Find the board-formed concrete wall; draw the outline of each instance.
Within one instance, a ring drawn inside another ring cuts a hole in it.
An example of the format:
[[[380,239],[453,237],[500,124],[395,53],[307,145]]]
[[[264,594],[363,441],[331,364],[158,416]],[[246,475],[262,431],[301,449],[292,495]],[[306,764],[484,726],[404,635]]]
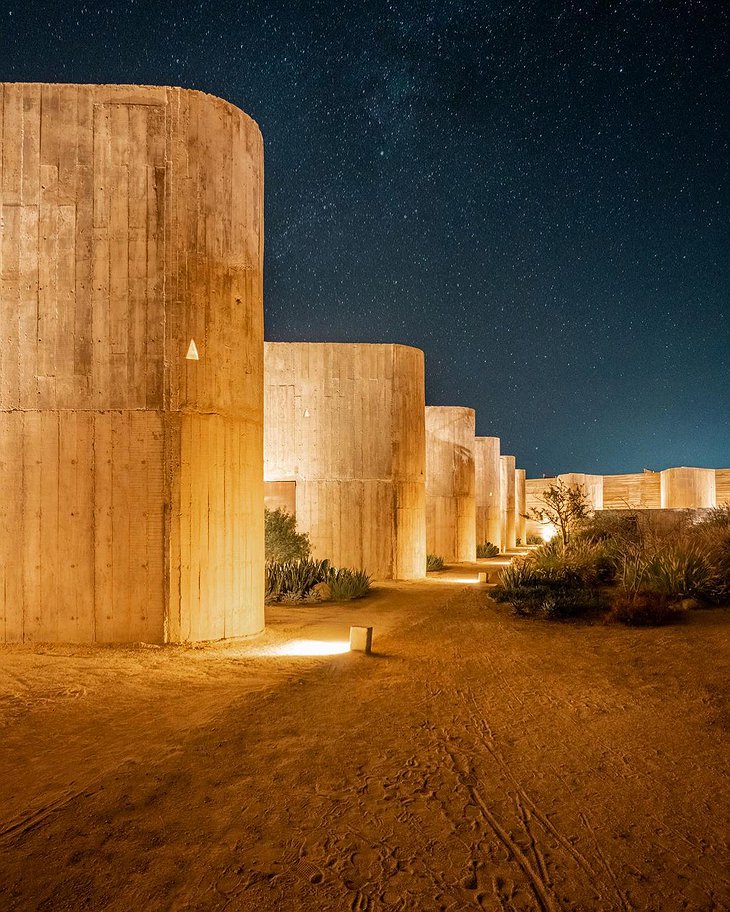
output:
[[[526,526],[526,471],[523,469],[515,469],[515,512],[516,538],[522,546],[526,544],[527,527]]]
[[[425,409],[426,423],[426,529],[428,553],[438,555],[449,561],[472,561],[476,559],[476,515],[474,446],[475,432],[475,413],[473,409],[461,407],[430,406]]]
[[[475,486],[476,508],[476,541],[478,545],[489,541],[501,549],[500,482],[500,439],[496,437],[475,437]]]
[[[0,90],[1,169],[0,220],[0,641],[152,641],[204,640],[253,633],[263,626],[262,344],[263,152],[259,128],[244,113],[218,98],[174,87],[6,84]],[[199,361],[185,359],[191,339],[198,345]]]
[[[610,510],[623,510],[628,508],[645,509],[659,509],[661,505],[660,482],[660,473],[656,472],[646,471],[642,473],[615,475],[607,475],[603,477],[603,508]]]
[[[730,469],[717,469],[715,473],[716,485],[716,502],[718,506],[723,505],[730,505]]]
[[[569,487],[581,489],[585,495],[589,507],[594,510],[599,510],[603,509],[603,476],[581,473],[566,473],[558,476],[558,481]]]
[[[425,501],[424,359],[422,351],[398,344],[276,343],[265,344],[265,478],[267,482],[295,481],[297,529],[310,535],[314,555],[339,565],[365,569],[376,578],[422,579],[426,572]]]
[[[503,455],[500,459],[500,483],[501,505],[501,528],[502,550],[508,550],[516,548],[516,508],[515,485],[515,456]]]
[[[716,506],[716,483],[715,470],[705,468],[677,467],[666,469],[660,473],[661,507],[667,509],[709,508]]]

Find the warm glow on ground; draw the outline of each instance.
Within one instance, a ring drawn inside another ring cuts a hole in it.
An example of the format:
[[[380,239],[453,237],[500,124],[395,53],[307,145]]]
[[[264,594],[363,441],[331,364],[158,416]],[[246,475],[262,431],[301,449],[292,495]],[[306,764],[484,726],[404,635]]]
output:
[[[303,640],[294,640],[277,647],[274,650],[274,654],[286,656],[313,656],[342,654],[350,651],[350,645],[348,641],[333,641],[311,640],[301,639]]]

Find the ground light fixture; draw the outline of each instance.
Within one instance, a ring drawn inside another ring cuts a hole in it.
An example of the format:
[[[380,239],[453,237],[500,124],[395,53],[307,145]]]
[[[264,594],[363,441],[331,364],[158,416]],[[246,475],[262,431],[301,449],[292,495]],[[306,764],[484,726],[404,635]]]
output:
[[[372,644],[373,626],[350,626],[350,636],[349,647],[351,651],[363,652],[367,655],[371,654]]]

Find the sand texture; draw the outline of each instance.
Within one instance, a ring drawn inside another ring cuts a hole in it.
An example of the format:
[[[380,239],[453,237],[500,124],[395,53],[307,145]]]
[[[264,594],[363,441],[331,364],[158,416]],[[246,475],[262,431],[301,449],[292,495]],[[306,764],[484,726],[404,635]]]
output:
[[[209,649],[3,648],[0,652],[0,904],[2,910],[290,910],[294,912],[378,912],[382,910],[576,910],[718,910],[730,908],[727,748],[728,614],[721,610],[694,612],[682,625],[652,630],[519,620],[488,601],[486,588],[452,580],[475,577],[474,565],[424,582],[385,584],[371,599],[346,606],[277,607],[268,612],[269,630],[253,641]],[[346,639],[349,623],[375,625],[374,657],[352,654],[301,658],[276,654],[294,639]]]

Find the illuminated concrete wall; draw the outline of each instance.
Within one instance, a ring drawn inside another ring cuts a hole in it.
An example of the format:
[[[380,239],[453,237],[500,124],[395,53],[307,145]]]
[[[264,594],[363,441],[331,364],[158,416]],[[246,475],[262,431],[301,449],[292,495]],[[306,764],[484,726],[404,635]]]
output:
[[[646,471],[642,473],[615,475],[607,475],[603,477],[603,501],[604,509],[625,509],[629,508],[644,509],[659,509],[661,505],[660,476],[658,472]]]
[[[507,550],[516,548],[516,511],[515,488],[515,456],[504,455],[500,457],[500,495],[501,529],[502,549]]]
[[[603,509],[603,476],[580,473],[566,473],[558,476],[558,480],[569,487],[579,488],[584,492],[587,502],[591,509],[598,510]]]
[[[705,468],[678,467],[667,469],[661,472],[661,507],[678,509],[691,508],[707,508],[716,506],[716,485],[715,470]]]
[[[256,632],[263,626],[262,344],[263,154],[259,129],[243,112],[212,96],[176,88],[8,84],[0,88],[1,171],[0,198],[0,575],[0,641],[165,641],[214,639]],[[199,361],[185,359],[191,338],[198,345]]]
[[[476,559],[476,515],[474,446],[475,426],[475,410],[459,407],[428,406],[426,411],[426,528],[428,553],[440,555],[447,561],[472,561]]]
[[[476,509],[476,544],[490,542],[501,549],[500,445],[500,439],[496,437],[475,437],[475,487]]]
[[[526,544],[526,490],[526,471],[522,469],[516,469],[515,474],[515,511],[516,537],[522,545]]]
[[[422,351],[397,344],[265,343],[265,477],[269,490],[272,482],[294,482],[297,526],[311,537],[314,555],[339,565],[365,569],[377,579],[425,577],[425,491],[424,366]]]
[[[716,483],[716,499],[717,505],[730,505],[730,469],[717,469],[715,473]]]

